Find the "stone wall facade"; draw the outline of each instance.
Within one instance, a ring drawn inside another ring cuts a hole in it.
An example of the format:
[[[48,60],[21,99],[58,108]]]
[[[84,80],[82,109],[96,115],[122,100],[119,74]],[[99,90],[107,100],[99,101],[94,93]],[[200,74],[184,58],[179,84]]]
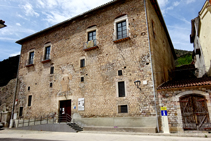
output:
[[[17,96],[18,102],[15,112],[19,113],[19,108],[23,106],[23,116],[27,118],[37,116],[52,114],[58,115],[60,107],[60,102],[64,100],[71,100],[71,115],[75,118],[87,118],[91,119],[98,118],[117,118],[121,117],[130,118],[153,117],[153,124],[156,119],[156,110],[154,100],[151,61],[146,17],[144,0],[126,0],[124,1],[117,1],[110,5],[88,13],[63,23],[33,36],[33,38],[29,38],[21,42],[22,46],[19,68],[19,88]],[[114,42],[115,28],[115,20],[119,18],[126,17],[128,33],[127,41]],[[98,48],[88,51],[84,51],[84,45],[87,40],[87,35],[91,28],[96,29],[96,36]],[[118,97],[118,82],[124,82],[125,86],[125,97]],[[46,44],[51,46],[50,59],[48,62],[43,61]],[[34,63],[30,66],[26,66],[28,61],[30,51],[34,51]],[[78,98],[84,98],[84,110],[79,111],[78,106]],[[127,105],[128,109],[128,113],[120,113],[118,107],[121,105]],[[134,84],[134,80],[141,80],[141,92]],[[80,68],[80,60],[85,58],[85,67]],[[28,106],[28,96],[32,96],[31,106]],[[166,60],[172,60],[171,51],[170,55],[166,56]],[[154,20],[156,24],[161,21],[156,17]],[[51,67],[54,67],[54,73],[50,74]],[[123,72],[121,76],[117,75],[119,70]],[[165,35],[157,35],[166,38],[167,34],[162,32]],[[153,7],[148,7],[149,11],[153,10]],[[81,82],[81,77],[84,77],[84,82]]]
[[[159,106],[162,107],[167,107],[168,119],[169,124],[170,132],[184,132],[183,128],[183,124],[182,119],[180,101],[180,97],[188,95],[195,94],[203,96],[206,98],[210,121],[211,121],[211,91],[210,87],[205,86],[201,86],[199,87],[195,87],[176,89],[160,90],[158,91],[159,99]],[[161,115],[160,116],[161,118]]]

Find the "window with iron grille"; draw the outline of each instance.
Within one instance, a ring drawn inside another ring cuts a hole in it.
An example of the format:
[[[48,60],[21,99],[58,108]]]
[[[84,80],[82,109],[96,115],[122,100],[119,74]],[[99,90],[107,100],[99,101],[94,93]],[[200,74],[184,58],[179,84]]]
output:
[[[28,106],[31,106],[32,96],[31,94],[28,98]]]
[[[51,67],[50,72],[50,74],[53,74],[54,72],[54,67]]]
[[[118,113],[128,113],[128,109],[127,105],[119,105],[118,108]]]
[[[20,107],[19,113],[19,117],[22,117],[23,115],[23,107]]]
[[[31,65],[29,64],[33,64],[34,56],[34,52],[30,52],[29,55],[29,60],[28,64]]]
[[[44,60],[49,60],[50,58],[50,46],[49,46],[45,48],[45,55]]]
[[[81,59],[80,61],[80,65],[81,69],[83,67],[85,67],[85,59]]]
[[[81,77],[81,82],[84,82],[84,77]]]
[[[121,97],[125,97],[125,83],[123,82],[118,82],[118,96]]]
[[[127,30],[126,19],[125,21],[119,22],[116,24],[117,28],[117,39],[120,39],[128,37],[127,36]]]

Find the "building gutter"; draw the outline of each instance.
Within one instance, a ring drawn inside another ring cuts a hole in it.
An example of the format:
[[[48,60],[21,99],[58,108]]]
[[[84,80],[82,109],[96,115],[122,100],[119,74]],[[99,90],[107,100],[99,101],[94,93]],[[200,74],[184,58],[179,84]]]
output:
[[[153,86],[154,100],[155,104],[156,118],[156,123],[158,134],[160,132],[159,128],[158,117],[157,107],[156,100],[156,94],[155,90],[156,92],[155,85],[153,68],[152,55],[150,41],[150,39],[149,34],[150,36],[149,32],[148,19],[147,15],[146,0],[144,0],[145,13],[146,19],[147,30],[148,34],[149,48],[151,63],[151,68],[152,76]]]
[[[11,116],[9,128],[12,128],[13,126],[13,124],[14,112],[16,97],[18,82],[18,78],[19,74],[18,76],[19,70],[20,59],[21,55],[19,57],[18,67],[17,71],[17,75],[15,87],[13,99],[13,104]]]

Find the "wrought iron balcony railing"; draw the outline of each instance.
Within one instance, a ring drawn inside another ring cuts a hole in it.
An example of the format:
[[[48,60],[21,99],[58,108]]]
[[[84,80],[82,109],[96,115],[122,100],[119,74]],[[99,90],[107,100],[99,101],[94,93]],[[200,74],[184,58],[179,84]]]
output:
[[[94,39],[96,40],[92,40],[84,43],[84,51],[87,51],[92,50],[98,48],[98,44],[99,44],[98,40]]]

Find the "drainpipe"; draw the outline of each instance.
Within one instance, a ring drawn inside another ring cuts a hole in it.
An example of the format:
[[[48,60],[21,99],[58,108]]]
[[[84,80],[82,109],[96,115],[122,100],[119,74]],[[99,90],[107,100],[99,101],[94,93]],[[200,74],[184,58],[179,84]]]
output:
[[[14,95],[13,100],[13,104],[11,116],[9,128],[12,128],[13,127],[13,123],[14,111],[15,103],[17,90],[18,80],[18,71],[19,73],[18,69],[19,71],[19,66],[21,54],[20,53],[19,59],[17,72],[17,76],[16,81]]]
[[[148,22],[147,13],[146,4],[146,0],[144,0],[145,13],[146,19],[147,30],[148,34],[149,48],[151,63],[151,70],[152,74],[153,88],[154,92],[153,90],[154,96],[155,107],[156,115],[156,122],[158,134],[160,132],[159,127],[158,118],[157,109],[156,98],[156,94],[155,90],[156,92],[155,85],[154,77],[153,66],[152,58],[151,47],[150,42],[149,31]]]

